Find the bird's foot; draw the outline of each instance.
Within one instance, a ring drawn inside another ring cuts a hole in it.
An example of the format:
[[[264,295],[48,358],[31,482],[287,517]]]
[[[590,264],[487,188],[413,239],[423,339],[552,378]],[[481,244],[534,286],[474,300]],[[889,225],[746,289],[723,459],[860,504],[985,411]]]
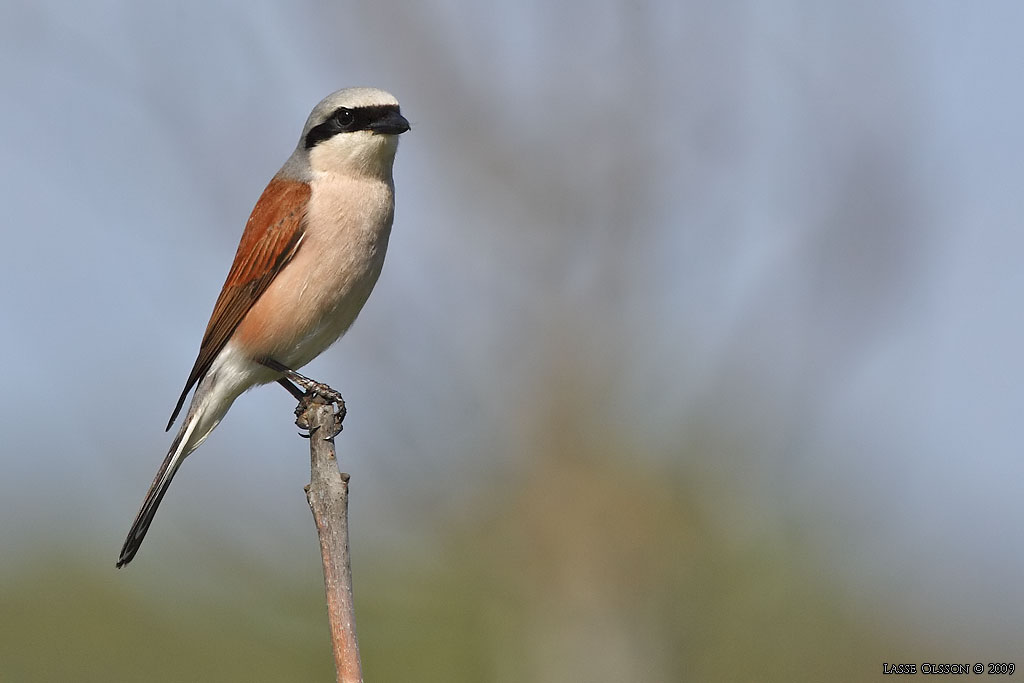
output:
[[[305,389],[306,393],[298,399],[298,404],[295,410],[296,424],[301,428],[309,430],[309,437],[317,430],[316,426],[311,430],[307,413],[314,404],[326,404],[335,406],[334,414],[335,428],[332,433],[324,437],[330,439],[342,430],[342,423],[347,412],[344,400],[340,393],[325,384],[313,380],[293,371],[286,373],[288,379]]]
[[[319,396],[328,402],[336,404],[343,413],[344,411],[344,401],[341,394],[326,384],[313,380],[294,371],[290,370],[284,373],[285,377],[306,390],[306,394],[304,398],[311,398],[314,396]]]
[[[299,401],[295,411],[296,423],[300,428],[310,430],[310,435],[316,428],[311,429],[307,415],[308,410],[316,403],[329,405],[334,404],[335,429],[330,438],[342,430],[342,422],[347,412],[344,400],[341,394],[326,384],[318,382],[299,373],[270,358],[259,360],[262,365],[284,375],[277,381]],[[306,391],[300,391],[299,386]]]

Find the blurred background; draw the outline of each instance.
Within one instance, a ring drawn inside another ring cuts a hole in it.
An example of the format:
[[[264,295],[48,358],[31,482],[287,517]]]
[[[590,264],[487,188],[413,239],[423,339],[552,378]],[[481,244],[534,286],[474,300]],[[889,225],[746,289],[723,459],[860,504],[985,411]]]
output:
[[[0,429],[0,681],[329,680],[333,675],[316,538],[302,489],[309,477],[307,448],[292,424],[293,399],[274,386],[247,394],[176,479],[140,555],[127,570],[114,571],[118,548],[171,438],[162,429],[194,359],[202,333],[253,202],[294,146],[311,106],[339,86],[374,85],[395,92],[412,124],[396,159],[397,215],[384,275],[352,332],[307,370],[343,392],[350,408],[338,455],[352,478],[351,517],[358,626],[367,681],[493,681],[874,680],[887,663],[1015,661],[1024,638],[1021,417],[1024,396],[1022,68],[1022,4],[900,3],[524,2],[491,7],[463,3],[9,2],[0,9],[0,134],[5,266],[0,271],[0,356],[5,359]]]

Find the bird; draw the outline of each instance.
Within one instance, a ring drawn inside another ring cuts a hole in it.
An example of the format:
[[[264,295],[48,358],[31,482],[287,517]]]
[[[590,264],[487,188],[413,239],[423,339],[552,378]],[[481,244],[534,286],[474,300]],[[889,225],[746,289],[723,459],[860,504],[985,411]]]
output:
[[[195,389],[181,425],[133,523],[115,564],[119,569],[134,559],[170,484],[186,457],[203,443],[243,391],[277,381],[299,399],[305,394],[291,382],[328,395],[332,390],[295,372],[327,349],[347,331],[363,307],[381,272],[394,218],[393,166],[400,135],[411,129],[395,96],[377,88],[357,87],[338,90],[320,101],[309,115],[295,149],[263,191],[249,217],[224,285],[215,303],[194,364],[165,430],[170,431],[191,390]]]

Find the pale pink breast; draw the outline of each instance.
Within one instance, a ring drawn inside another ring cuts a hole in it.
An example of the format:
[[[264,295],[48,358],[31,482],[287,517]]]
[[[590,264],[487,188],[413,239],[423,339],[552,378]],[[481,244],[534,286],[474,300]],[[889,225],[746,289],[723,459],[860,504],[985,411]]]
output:
[[[393,192],[389,182],[333,176],[325,179],[314,180],[303,238],[295,257],[282,270],[241,322],[231,340],[252,357],[270,356],[296,370],[328,347],[347,330],[360,311],[375,283],[382,267],[393,216]]]

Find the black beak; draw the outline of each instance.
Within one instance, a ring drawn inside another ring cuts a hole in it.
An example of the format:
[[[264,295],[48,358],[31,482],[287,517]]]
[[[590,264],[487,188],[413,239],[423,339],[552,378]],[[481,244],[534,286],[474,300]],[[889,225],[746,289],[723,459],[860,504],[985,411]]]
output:
[[[380,134],[397,135],[410,130],[410,124],[398,111],[389,111],[385,115],[369,124],[367,128],[375,134]]]

